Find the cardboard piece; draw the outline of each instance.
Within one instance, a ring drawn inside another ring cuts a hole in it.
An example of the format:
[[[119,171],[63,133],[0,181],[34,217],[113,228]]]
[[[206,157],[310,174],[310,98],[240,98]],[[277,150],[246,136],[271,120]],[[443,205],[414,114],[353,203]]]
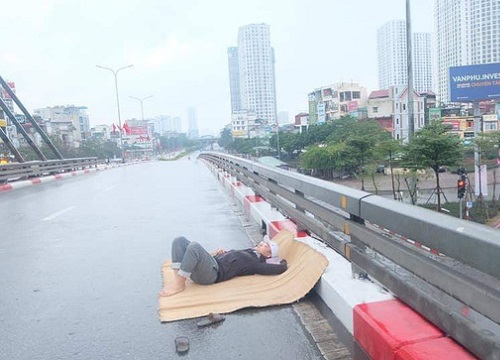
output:
[[[314,286],[321,276],[328,265],[328,261],[324,255],[301,242],[295,241],[292,233],[282,229],[273,239],[280,245],[279,257],[287,260],[288,268],[282,275],[254,275],[237,277],[227,281],[210,285],[199,285],[190,281],[186,282],[186,289],[182,292],[169,297],[159,298],[159,314],[161,322],[166,322],[205,316],[211,313],[228,313],[247,307],[261,307],[293,303],[306,295]],[[163,283],[171,283],[174,275],[168,260],[162,267]]]

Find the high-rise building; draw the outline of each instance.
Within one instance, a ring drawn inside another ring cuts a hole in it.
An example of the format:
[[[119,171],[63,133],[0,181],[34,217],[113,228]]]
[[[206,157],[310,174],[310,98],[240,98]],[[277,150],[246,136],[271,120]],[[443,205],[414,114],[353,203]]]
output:
[[[239,28],[238,37],[237,57],[239,89],[239,110],[246,110],[256,114],[257,118],[263,120],[268,123],[275,123],[277,119],[275,81],[274,56],[274,52],[271,46],[269,25],[264,24],[251,24]],[[236,67],[234,57],[235,50],[228,49],[230,73],[230,78],[235,76],[234,70]],[[231,96],[236,96],[236,81],[231,80]],[[232,110],[237,112],[238,101],[235,101]]]
[[[441,102],[446,103],[450,100],[449,77],[449,68],[453,66],[471,65],[500,62],[500,4],[498,0],[436,0],[434,12],[435,22],[438,94]]]
[[[172,127],[171,131],[178,133],[181,133],[182,131],[182,121],[181,117],[173,117],[172,122]]]
[[[238,47],[229,47],[228,50],[229,79],[230,85],[231,107],[232,113],[241,109],[241,104],[240,85],[239,74],[238,51]]]
[[[406,85],[408,81],[407,70],[407,51],[406,22],[402,20],[396,20],[385,23],[377,32],[378,54],[379,85],[380,89],[387,89],[391,86],[400,85]],[[412,37],[412,48],[414,89],[417,91],[432,91],[432,74],[431,37],[430,33],[414,33]]]
[[[197,125],[196,108],[194,107],[188,107],[187,111],[188,119],[188,137],[191,139],[197,139],[199,136],[199,131]]]
[[[414,90],[420,92],[429,92],[434,90],[434,87],[432,73],[432,48],[431,33],[413,33],[412,41],[413,53],[413,84]]]

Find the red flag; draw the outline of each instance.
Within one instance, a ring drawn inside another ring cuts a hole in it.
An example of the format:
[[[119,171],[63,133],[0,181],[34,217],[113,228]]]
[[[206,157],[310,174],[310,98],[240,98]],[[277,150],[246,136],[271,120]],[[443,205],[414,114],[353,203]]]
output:
[[[128,136],[129,133],[130,135],[131,130],[127,123],[126,122],[123,126],[123,128]]]
[[[112,131],[113,133],[116,132],[116,128],[117,128],[115,124],[113,122],[112,128],[113,130]]]

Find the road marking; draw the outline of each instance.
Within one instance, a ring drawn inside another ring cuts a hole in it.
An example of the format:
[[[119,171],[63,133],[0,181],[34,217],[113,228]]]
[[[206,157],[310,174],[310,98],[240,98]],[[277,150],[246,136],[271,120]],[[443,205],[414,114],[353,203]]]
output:
[[[70,211],[76,207],[74,206],[70,206],[72,207],[69,207],[53,214],[46,217],[47,218],[42,219],[42,221],[48,221],[52,220],[61,215],[69,211]]]

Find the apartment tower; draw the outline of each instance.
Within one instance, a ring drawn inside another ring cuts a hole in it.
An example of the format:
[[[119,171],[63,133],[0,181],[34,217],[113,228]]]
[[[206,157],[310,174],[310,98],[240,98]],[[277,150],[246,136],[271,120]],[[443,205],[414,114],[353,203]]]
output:
[[[402,20],[396,20],[385,23],[378,31],[377,36],[378,58],[379,84],[379,89],[387,89],[392,86],[406,85],[408,81],[407,72],[407,59],[406,22]],[[413,52],[413,67],[414,89],[419,92],[427,92],[432,90],[432,69],[431,46],[431,37],[430,33],[414,33],[412,42]]]
[[[231,98],[232,111],[245,110],[255,114],[259,120],[261,119],[268,123],[275,123],[277,118],[276,101],[274,59],[274,54],[270,40],[270,30],[268,25],[264,24],[251,24],[239,28],[238,37],[238,44],[237,48],[229,48],[228,52]],[[239,102],[237,98],[239,90]],[[238,76],[236,77],[236,66]]]
[[[434,16],[435,20],[437,71],[438,93],[440,102],[446,103],[450,102],[449,75],[449,68],[455,66],[471,65],[500,62],[500,2],[496,0],[436,0]]]

